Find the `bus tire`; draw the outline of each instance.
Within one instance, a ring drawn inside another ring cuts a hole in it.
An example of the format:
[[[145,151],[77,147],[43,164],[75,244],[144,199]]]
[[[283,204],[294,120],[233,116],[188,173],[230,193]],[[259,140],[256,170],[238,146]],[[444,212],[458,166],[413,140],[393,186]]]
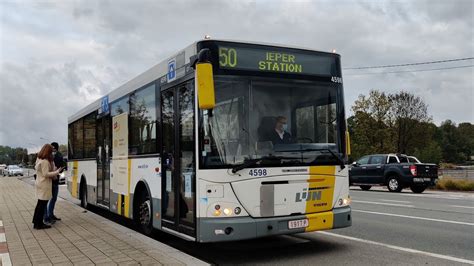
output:
[[[134,212],[134,219],[136,224],[140,231],[146,235],[151,235],[153,230],[152,223],[153,216],[152,218],[152,213],[151,198],[146,189],[140,191],[138,197],[138,201],[135,206],[136,210]]]
[[[369,189],[373,186],[367,185],[361,185],[360,188],[365,191],[371,190]]]
[[[414,186],[410,186],[410,190],[411,189],[413,193],[421,193],[428,187],[424,185],[412,185]]]
[[[85,182],[81,182],[80,187],[80,204],[82,208],[87,209],[88,207],[88,199],[87,190],[87,186]]]
[[[390,192],[401,192],[403,188],[399,180],[398,176],[392,175],[393,176],[389,176],[387,180],[387,187]]]

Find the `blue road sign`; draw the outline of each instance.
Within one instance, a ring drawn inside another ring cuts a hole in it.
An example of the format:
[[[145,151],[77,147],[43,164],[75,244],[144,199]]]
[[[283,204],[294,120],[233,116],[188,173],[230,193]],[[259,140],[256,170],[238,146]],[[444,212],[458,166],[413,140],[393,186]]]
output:
[[[109,111],[109,101],[108,96],[106,96],[102,98],[101,103],[101,107],[102,113],[108,113]]]
[[[168,71],[167,78],[168,82],[170,82],[176,79],[176,61],[177,60],[173,59],[168,62]]]

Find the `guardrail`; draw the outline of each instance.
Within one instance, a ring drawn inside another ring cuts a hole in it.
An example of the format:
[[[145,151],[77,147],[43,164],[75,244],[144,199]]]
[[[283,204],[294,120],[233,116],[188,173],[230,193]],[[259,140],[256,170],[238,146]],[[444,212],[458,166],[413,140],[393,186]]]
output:
[[[465,179],[474,179],[474,169],[439,169],[438,171],[438,175],[443,178],[450,177],[448,178]]]

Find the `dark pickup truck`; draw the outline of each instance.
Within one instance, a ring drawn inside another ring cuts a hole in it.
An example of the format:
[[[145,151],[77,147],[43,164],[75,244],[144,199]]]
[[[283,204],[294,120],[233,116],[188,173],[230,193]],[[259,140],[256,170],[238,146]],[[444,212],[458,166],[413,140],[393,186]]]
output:
[[[387,186],[390,192],[399,192],[404,188],[409,187],[415,193],[421,193],[429,186],[435,185],[438,178],[438,170],[437,165],[420,163],[415,157],[398,154],[376,154],[364,156],[352,164],[349,170],[349,174],[350,186],[355,185],[360,186],[362,190],[368,190],[375,185]]]

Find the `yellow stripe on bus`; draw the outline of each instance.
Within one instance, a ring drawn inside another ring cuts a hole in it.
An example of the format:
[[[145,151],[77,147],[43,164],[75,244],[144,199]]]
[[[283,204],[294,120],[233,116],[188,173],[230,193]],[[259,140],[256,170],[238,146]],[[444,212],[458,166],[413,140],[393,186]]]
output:
[[[306,197],[306,206],[305,213],[314,213],[326,211],[332,209],[332,205],[334,193],[335,179],[335,174],[336,166],[311,166],[309,170],[310,178],[307,180],[308,184],[308,189]]]
[[[77,180],[78,178],[78,161],[73,161],[73,165],[72,184],[71,193],[74,198],[78,198],[77,188],[78,188]]]
[[[120,216],[122,214],[122,210],[121,205],[122,207],[122,194],[119,193],[118,195],[117,204],[117,212]]]
[[[125,198],[124,215],[125,217],[130,218],[129,212],[130,200],[130,191],[131,173],[131,159],[128,159],[128,174],[127,195],[126,193]]]
[[[334,215],[332,211],[328,211],[330,212],[315,213],[306,215],[307,219],[308,219],[309,223],[308,227],[305,228],[305,232],[309,232],[318,230],[333,229]]]

